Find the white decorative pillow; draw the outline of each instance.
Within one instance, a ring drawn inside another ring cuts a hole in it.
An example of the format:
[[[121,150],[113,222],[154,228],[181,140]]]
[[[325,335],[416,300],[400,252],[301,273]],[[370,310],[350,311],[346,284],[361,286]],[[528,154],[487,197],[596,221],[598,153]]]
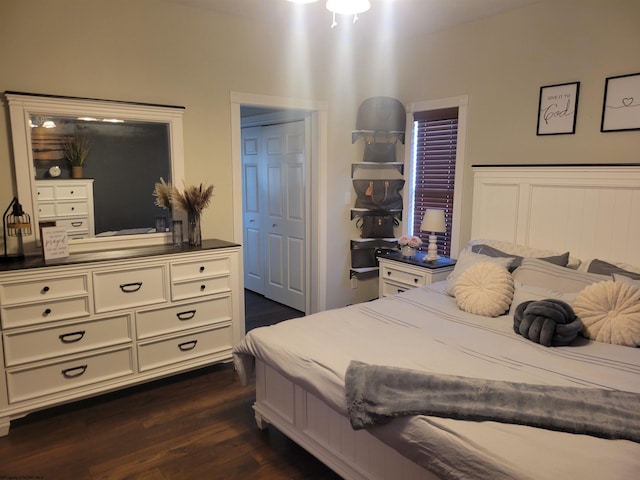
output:
[[[473,253],[470,249],[463,249],[460,253],[453,271],[449,275],[447,278],[447,283],[445,289],[446,294],[453,297],[455,296],[455,288],[458,278],[469,268],[479,262],[491,262],[508,268],[515,258],[511,257],[491,257],[486,255]]]
[[[514,286],[513,279],[506,267],[495,263],[485,262],[479,262],[467,269],[459,278],[455,287],[456,303],[461,310],[478,315],[496,317],[507,312],[511,303],[514,292]]]
[[[581,320],[584,326],[582,332],[585,337],[602,342],[636,347],[640,345],[640,289],[622,282],[615,282],[611,280],[590,285],[580,292],[573,305],[575,313]]]

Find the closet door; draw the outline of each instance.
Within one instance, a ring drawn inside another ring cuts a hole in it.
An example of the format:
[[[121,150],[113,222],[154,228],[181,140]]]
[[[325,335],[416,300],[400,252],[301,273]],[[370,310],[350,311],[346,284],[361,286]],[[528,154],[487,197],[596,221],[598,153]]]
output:
[[[306,238],[305,171],[306,153],[304,120],[261,127],[242,128],[243,179],[243,239],[245,287],[275,301],[302,311],[306,309]]]
[[[262,217],[267,239],[267,277],[264,296],[305,312],[305,266],[306,262],[305,241],[305,130],[303,121],[263,127],[263,140],[266,163],[266,217]]]
[[[243,177],[243,245],[244,267],[244,282],[245,288],[264,295],[265,275],[264,277],[265,261],[264,250],[267,242],[262,232],[262,210],[266,193],[262,191],[264,182],[260,180],[265,176],[265,164],[261,160],[262,142],[261,127],[242,128],[242,155]]]

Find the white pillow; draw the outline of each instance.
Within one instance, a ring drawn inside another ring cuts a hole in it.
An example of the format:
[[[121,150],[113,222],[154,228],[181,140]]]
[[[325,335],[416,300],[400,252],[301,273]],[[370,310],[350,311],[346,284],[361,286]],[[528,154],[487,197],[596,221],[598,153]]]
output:
[[[627,263],[610,261],[608,260],[599,260],[602,262],[606,262],[611,264],[623,270],[627,270],[627,271],[635,273],[640,274],[640,267],[632,265]],[[579,271],[588,272],[592,262],[597,259],[589,259],[582,261],[578,269]]]
[[[525,258],[520,266],[513,273],[514,280],[518,281],[524,284],[548,288],[554,290],[564,293],[579,292],[585,287],[594,283],[612,279],[607,275],[601,275],[581,272],[568,268],[558,266],[542,260],[531,258]]]
[[[575,313],[581,320],[583,324],[582,334],[586,337],[597,341],[634,347],[640,346],[640,289],[622,282],[615,282],[611,280],[594,284],[587,287],[579,294],[573,306]]]
[[[614,281],[619,282],[626,283],[626,284],[640,288],[640,280],[636,280],[626,276],[622,274],[614,273],[613,275]]]
[[[491,257],[486,255],[473,253],[470,249],[463,249],[460,253],[453,271],[448,275],[445,289],[445,293],[450,296],[455,297],[455,286],[459,277],[469,268],[479,262],[488,262],[500,265],[506,268],[511,264],[514,259],[513,257]]]
[[[469,268],[460,275],[455,287],[456,303],[461,310],[478,315],[494,317],[504,314],[508,311],[514,292],[513,278],[506,267],[491,262],[479,262]]]
[[[522,257],[531,258],[538,258],[562,255],[564,252],[559,251],[534,248],[516,244],[509,242],[491,239],[471,239],[468,244],[470,246],[480,244],[485,244],[503,251],[509,254],[517,255]],[[577,269],[580,264],[580,259],[570,256],[566,268]]]
[[[526,285],[519,281],[514,280],[514,293],[509,314],[514,315],[518,305],[527,301],[537,301],[547,299],[555,299],[560,300],[570,305],[572,305],[579,293],[574,292],[570,293],[565,293],[552,289],[539,286],[530,285]]]

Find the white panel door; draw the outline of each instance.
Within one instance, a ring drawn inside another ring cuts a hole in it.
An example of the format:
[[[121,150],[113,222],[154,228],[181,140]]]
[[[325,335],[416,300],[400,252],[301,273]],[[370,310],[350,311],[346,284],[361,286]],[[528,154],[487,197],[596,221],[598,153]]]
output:
[[[264,270],[264,251],[265,243],[262,231],[261,211],[265,196],[264,183],[260,180],[264,176],[265,164],[261,160],[261,127],[242,128],[242,157],[243,179],[243,244],[244,266],[244,286],[248,289],[264,295]]]
[[[305,282],[306,278],[305,269],[306,262],[305,239],[305,129],[303,121],[263,127],[263,141],[266,164],[266,216],[262,219],[267,238],[267,276],[264,292],[265,297],[290,306],[301,311],[305,311]]]
[[[305,121],[260,127],[242,128],[243,199],[243,242],[245,287],[273,300],[304,312],[306,305],[305,174],[306,151],[305,144]]]

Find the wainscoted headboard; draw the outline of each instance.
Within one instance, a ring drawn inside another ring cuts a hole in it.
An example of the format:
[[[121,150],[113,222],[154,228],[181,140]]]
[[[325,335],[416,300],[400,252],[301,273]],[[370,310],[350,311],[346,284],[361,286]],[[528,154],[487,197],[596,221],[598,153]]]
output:
[[[628,263],[640,267],[640,164],[625,165],[553,165],[519,166],[474,166],[474,180],[472,238],[484,238],[500,240],[536,248],[570,252],[572,256],[583,260],[593,258]]]

